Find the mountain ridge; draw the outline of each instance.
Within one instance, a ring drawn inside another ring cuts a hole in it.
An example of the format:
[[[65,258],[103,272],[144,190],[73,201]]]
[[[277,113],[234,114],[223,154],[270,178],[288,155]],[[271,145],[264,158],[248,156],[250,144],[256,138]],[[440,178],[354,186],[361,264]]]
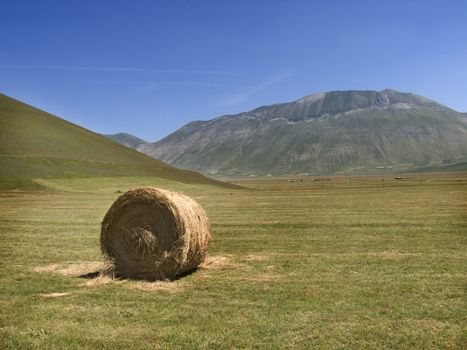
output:
[[[467,119],[465,115],[431,99],[411,93],[404,93],[391,89],[378,90],[351,90],[322,92],[304,96],[294,101],[258,107],[247,112],[221,116],[205,121],[193,121],[153,144],[141,146],[140,151],[179,167],[196,170],[213,175],[281,175],[301,173],[350,173],[378,168],[413,169],[423,166],[435,166],[465,161],[467,152]]]
[[[121,133],[111,134],[104,134],[102,135],[113,140],[127,147],[136,149],[140,146],[144,144],[150,144],[150,142],[144,140],[136,136],[123,132],[119,132]]]

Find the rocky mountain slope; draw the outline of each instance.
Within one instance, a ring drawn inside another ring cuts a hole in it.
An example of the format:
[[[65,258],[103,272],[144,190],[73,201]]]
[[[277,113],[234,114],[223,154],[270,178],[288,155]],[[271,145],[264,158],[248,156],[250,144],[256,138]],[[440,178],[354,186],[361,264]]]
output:
[[[259,107],[251,111],[233,115],[226,115],[211,120],[192,122],[152,145],[139,145],[137,149],[151,156],[179,167],[195,170],[214,175],[278,175],[308,173],[319,174],[366,172],[383,168],[401,170],[457,163],[467,160],[467,119],[465,115],[427,98],[413,94],[387,89],[382,91],[336,91],[313,94],[291,102]]]

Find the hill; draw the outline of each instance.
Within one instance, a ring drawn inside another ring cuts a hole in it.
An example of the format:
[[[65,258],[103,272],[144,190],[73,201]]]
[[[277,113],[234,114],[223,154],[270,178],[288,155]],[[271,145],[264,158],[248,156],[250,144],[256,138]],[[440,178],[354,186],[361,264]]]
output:
[[[152,176],[187,183],[199,183],[226,186],[230,185],[208,178],[196,172],[178,169],[129,148],[123,146],[100,135],[55,116],[4,95],[0,93],[0,189],[13,189],[17,188],[28,189],[41,187],[33,180],[37,178],[71,177],[108,176]]]
[[[422,167],[438,167],[467,161],[467,119],[465,115],[427,98],[413,94],[387,89],[382,91],[336,91],[313,94],[292,102],[260,107],[248,112],[218,117],[208,121],[198,121],[192,122],[152,145],[139,148],[145,153],[176,166],[204,172],[213,175],[277,175],[310,173],[317,174],[361,173],[388,170],[392,171],[418,169]]]

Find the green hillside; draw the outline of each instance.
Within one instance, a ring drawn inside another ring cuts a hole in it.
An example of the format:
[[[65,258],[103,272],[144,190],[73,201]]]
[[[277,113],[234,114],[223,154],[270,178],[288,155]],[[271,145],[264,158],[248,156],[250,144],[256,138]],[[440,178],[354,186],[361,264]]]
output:
[[[74,177],[117,176],[152,176],[185,183],[199,183],[225,186],[229,185],[203,176],[195,172],[178,169],[119,144],[101,135],[97,134],[50,114],[4,95],[0,94],[0,189],[32,189],[42,187],[33,179],[41,178]]]

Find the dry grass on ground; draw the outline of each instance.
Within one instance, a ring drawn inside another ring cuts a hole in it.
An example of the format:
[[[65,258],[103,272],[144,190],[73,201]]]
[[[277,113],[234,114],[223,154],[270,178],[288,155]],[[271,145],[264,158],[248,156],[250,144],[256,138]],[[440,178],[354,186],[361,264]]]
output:
[[[168,190],[183,191],[201,203],[208,213],[212,226],[213,242],[203,265],[193,273],[174,281],[146,282],[114,279],[98,275],[102,268],[99,238],[101,220],[120,189],[151,184],[151,178],[126,178],[42,180],[50,188],[60,188],[55,192],[0,192],[0,349],[82,349],[251,348],[272,349],[295,348],[462,349],[466,339],[463,322],[467,316],[465,305],[467,202],[467,173],[425,176],[425,183],[386,181],[384,187],[374,179],[352,179],[351,188],[345,178],[326,182],[324,191],[318,182],[289,183],[285,178],[243,181],[248,190],[225,190],[201,186],[168,184]]]

